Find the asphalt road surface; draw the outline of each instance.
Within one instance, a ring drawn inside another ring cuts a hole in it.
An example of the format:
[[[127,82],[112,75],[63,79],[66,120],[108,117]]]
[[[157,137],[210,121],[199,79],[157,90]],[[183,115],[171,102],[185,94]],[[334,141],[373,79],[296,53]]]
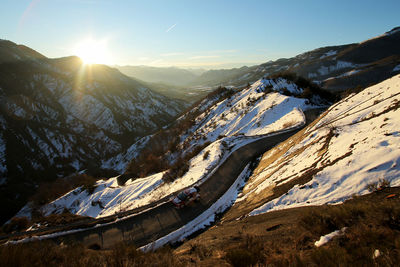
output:
[[[86,247],[110,248],[119,242],[124,241],[131,243],[138,247],[145,245],[162,237],[178,229],[194,219],[206,210],[227,191],[248,163],[253,159],[279,143],[285,140],[297,132],[298,130],[279,134],[261,139],[244,146],[233,152],[225,161],[200,187],[201,197],[199,202],[194,202],[189,206],[177,210],[171,202],[167,202],[149,210],[124,220],[75,233],[64,235],[57,238],[57,241],[65,243],[76,242],[83,243]]]

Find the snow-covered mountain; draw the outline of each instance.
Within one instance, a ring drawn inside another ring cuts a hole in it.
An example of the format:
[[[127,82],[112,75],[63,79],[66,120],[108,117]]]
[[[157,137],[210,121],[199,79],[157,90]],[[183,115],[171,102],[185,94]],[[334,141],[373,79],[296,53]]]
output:
[[[282,123],[281,119],[283,115],[293,112],[296,113],[292,109],[293,105],[302,108],[300,103],[308,103],[305,105],[327,105],[326,96],[320,96],[321,92],[314,92],[313,94],[309,88],[305,92],[303,88],[292,81],[283,78],[269,79],[262,79],[256,82],[250,87],[242,90],[234,88],[216,91],[196,105],[192,110],[181,117],[176,121],[194,120],[191,126],[182,133],[178,132],[179,138],[175,141],[177,144],[175,150],[167,155],[163,155],[164,160],[174,162],[180,155],[184,155],[205,144],[227,136],[254,135],[266,134],[281,127]],[[129,162],[136,157],[152,143],[156,142],[159,147],[158,140],[154,140],[155,138],[148,136],[139,140],[123,153],[117,155],[103,162],[102,167],[106,169],[114,169],[120,171],[125,170]],[[172,132],[167,129],[162,138],[164,142],[168,142],[175,137],[176,132]],[[302,98],[291,97],[287,99],[287,95],[297,96]],[[195,114],[195,118],[190,118]],[[288,123],[284,119],[283,123]],[[306,96],[310,98],[306,100]]]
[[[363,195],[381,186],[400,186],[400,136],[399,132],[400,124],[399,118],[400,114],[400,74],[370,87],[357,94],[353,94],[332,106],[312,124],[279,146],[264,154],[259,164],[245,186],[241,196],[236,202],[233,208],[241,211],[245,215],[255,215],[276,210],[313,205],[336,204],[358,195]]]
[[[324,47],[303,53],[291,58],[284,58],[254,66],[222,70],[211,70],[204,73],[192,83],[211,86],[220,85],[225,85],[244,86],[248,83],[252,83],[262,77],[285,71],[293,72],[302,77],[308,78],[318,83],[325,89],[336,91],[341,91],[359,86],[365,87],[382,81],[396,74],[400,73],[400,26],[381,35],[359,43],[344,45]]]
[[[119,183],[117,177],[98,181],[94,192],[90,193],[82,188],[77,188],[42,208],[44,214],[59,213],[66,209],[75,214],[96,217],[102,217],[148,204],[186,187],[204,182],[212,171],[224,161],[232,151],[271,132],[296,127],[305,123],[303,111],[312,108],[327,106],[328,102],[316,93],[304,99],[305,90],[292,81],[277,78],[275,79],[261,79],[248,88],[236,91],[232,88],[229,94],[222,98],[215,97],[205,99],[195,108],[200,110],[192,126],[185,130],[179,137],[179,143],[175,152],[168,151],[163,159],[173,163],[183,155],[191,153],[198,147],[203,148],[189,160],[188,171],[170,183],[165,180],[164,171],[143,178],[131,177],[123,185]],[[126,169],[128,154],[115,158],[114,162],[107,162],[109,168]],[[130,149],[130,156],[134,157],[140,147],[144,147],[153,138],[149,136],[141,140]],[[23,209],[18,216],[26,215],[29,209]],[[184,120],[186,115],[179,119]]]
[[[0,40],[0,100],[1,104],[0,123],[0,170],[1,198],[8,204],[2,205],[1,215],[11,215],[10,207],[21,205],[39,182],[50,181],[59,176],[64,176],[83,169],[98,170],[102,160],[128,147],[138,139],[153,132],[174,120],[187,106],[184,102],[170,99],[155,92],[139,82],[122,74],[117,70],[104,65],[84,65],[78,57],[50,59],[26,47],[8,41]]]

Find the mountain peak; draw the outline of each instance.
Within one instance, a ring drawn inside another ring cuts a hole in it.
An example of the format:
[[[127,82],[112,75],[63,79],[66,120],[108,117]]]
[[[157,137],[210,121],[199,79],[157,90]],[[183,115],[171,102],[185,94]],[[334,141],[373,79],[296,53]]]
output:
[[[389,35],[394,34],[400,32],[400,26],[398,26],[394,28],[387,32],[385,33]]]
[[[8,62],[23,61],[28,61],[38,59],[45,59],[46,57],[38,52],[24,45],[20,45],[8,40],[1,40],[0,38],[0,63]]]

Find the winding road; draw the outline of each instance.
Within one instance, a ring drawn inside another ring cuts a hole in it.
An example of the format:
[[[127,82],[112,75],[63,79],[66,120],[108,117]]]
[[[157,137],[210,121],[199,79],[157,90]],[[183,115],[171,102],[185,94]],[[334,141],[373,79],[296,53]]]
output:
[[[181,209],[176,209],[172,203],[167,202],[147,211],[124,220],[100,227],[88,229],[84,231],[62,236],[58,238],[60,242],[68,243],[77,241],[85,244],[85,246],[92,247],[110,248],[117,243],[123,241],[127,241],[134,244],[138,247],[145,245],[162,237],[176,230],[194,219],[206,210],[227,191],[248,163],[257,156],[293,135],[297,130],[293,131],[271,136],[251,143],[240,148],[232,153],[227,159],[204,183],[200,185],[201,193],[201,198],[199,202],[193,203],[190,207],[186,207]]]
[[[204,183],[200,185],[201,193],[201,198],[199,202],[194,203],[189,207],[177,209],[169,201],[165,202],[165,199],[156,203],[134,211],[136,214],[131,213],[130,217],[118,220],[116,216],[103,220],[95,220],[97,226],[74,232],[53,238],[55,241],[61,243],[82,243],[87,247],[107,249],[122,241],[126,241],[133,244],[138,247],[148,244],[178,229],[194,219],[205,211],[228,190],[248,163],[256,157],[298,132],[301,129],[296,129],[291,131],[279,132],[248,144],[240,148],[233,152]],[[306,112],[307,124],[315,118],[317,112]],[[122,217],[120,213],[118,217]]]

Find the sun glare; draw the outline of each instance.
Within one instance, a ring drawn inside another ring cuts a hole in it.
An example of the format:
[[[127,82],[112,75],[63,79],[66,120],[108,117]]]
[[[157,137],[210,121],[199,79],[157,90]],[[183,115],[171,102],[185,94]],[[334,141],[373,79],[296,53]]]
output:
[[[81,58],[84,63],[87,64],[110,64],[110,55],[107,48],[107,42],[103,40],[99,40],[87,39],[83,41],[79,43],[78,43],[74,49],[74,54]]]

